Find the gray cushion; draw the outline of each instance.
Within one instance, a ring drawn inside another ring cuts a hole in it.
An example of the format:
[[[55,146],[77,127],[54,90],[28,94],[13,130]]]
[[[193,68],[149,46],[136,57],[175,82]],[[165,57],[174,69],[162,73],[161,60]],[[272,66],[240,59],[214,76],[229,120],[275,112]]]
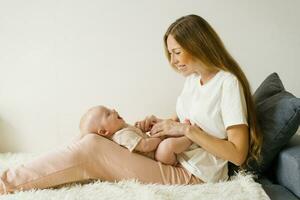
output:
[[[300,123],[300,99],[285,90],[281,81],[277,73],[273,73],[266,78],[253,95],[255,103],[257,114],[258,122],[262,132],[264,138],[263,142],[262,151],[262,162],[259,164],[252,162],[248,170],[254,171],[258,174],[261,174],[267,170],[271,163],[283,146],[287,144],[291,137],[294,135],[298,128]]]
[[[276,171],[277,179],[278,183],[286,187],[290,190],[300,198],[300,145],[295,146],[286,148],[280,152],[278,157]]]
[[[263,101],[272,96],[285,90],[285,89],[277,73],[272,73],[265,79],[257,89],[254,94],[255,102],[258,103]]]

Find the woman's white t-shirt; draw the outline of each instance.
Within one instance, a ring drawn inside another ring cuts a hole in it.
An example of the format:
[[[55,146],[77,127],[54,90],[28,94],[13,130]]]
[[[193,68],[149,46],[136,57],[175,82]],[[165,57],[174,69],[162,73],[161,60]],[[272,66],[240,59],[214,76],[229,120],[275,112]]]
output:
[[[233,125],[240,124],[244,124],[248,125],[247,120],[247,108],[242,86],[236,77],[231,73],[219,70],[216,75],[203,85],[200,84],[201,76],[195,73],[190,75],[186,78],[182,92],[177,100],[176,109],[177,115],[182,124],[187,118],[193,124],[197,125],[207,133],[221,139],[227,139],[226,128]],[[228,161],[217,157],[213,155],[194,143],[184,152],[177,155],[178,161],[190,172],[205,182],[211,182],[226,181],[228,178]]]

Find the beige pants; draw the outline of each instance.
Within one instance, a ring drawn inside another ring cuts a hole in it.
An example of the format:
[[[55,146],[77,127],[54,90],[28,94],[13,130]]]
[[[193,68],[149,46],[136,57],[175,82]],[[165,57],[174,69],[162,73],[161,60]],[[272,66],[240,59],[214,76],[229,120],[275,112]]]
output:
[[[165,165],[139,154],[131,153],[126,149],[111,141],[95,134],[89,134],[65,147],[41,156],[28,163],[22,165],[15,168],[10,168],[2,173],[0,177],[0,194],[11,192],[18,190],[26,190],[34,188],[47,188],[77,181],[83,181],[93,179],[99,179],[105,181],[117,181],[127,179],[137,179],[144,183],[175,184],[193,184],[202,183],[202,181],[191,174],[180,166],[176,167]]]

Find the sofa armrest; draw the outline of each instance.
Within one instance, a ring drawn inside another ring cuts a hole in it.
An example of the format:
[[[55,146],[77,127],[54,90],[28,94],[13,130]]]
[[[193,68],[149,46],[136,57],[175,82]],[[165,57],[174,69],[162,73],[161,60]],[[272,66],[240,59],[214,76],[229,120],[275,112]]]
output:
[[[272,200],[298,200],[298,198],[288,190],[284,187],[280,185],[274,184],[269,184],[265,185],[262,185],[263,188],[267,194],[270,198]]]
[[[295,135],[292,139],[287,147],[285,148],[279,153],[276,165],[277,165],[275,169],[276,177],[278,183],[287,188],[300,198],[300,135]]]

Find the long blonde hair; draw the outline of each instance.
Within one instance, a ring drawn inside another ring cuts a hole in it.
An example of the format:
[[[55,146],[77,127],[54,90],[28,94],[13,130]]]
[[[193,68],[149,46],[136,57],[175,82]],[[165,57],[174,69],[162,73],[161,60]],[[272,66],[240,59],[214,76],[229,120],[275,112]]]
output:
[[[220,69],[232,73],[237,77],[243,88],[244,93],[247,106],[248,120],[248,124],[250,136],[249,141],[249,149],[247,158],[241,168],[245,168],[251,161],[259,162],[262,143],[262,135],[259,128],[254,104],[249,83],[245,75],[239,65],[229,53],[226,49],[220,38],[210,25],[202,17],[195,15],[188,15],[180,18],[170,25],[164,36],[164,44],[166,56],[171,64],[171,59],[167,47],[167,39],[169,35],[172,35],[179,45],[193,57],[198,59],[208,67],[208,69]]]

